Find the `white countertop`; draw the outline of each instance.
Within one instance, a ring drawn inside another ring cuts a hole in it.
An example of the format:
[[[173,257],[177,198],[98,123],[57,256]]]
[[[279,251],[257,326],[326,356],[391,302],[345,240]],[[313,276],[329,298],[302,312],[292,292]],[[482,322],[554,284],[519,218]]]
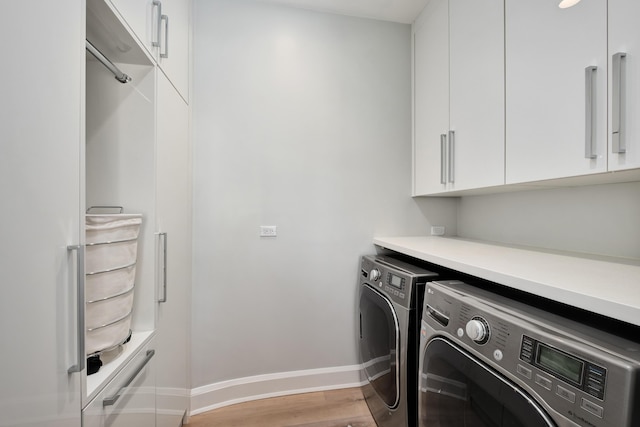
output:
[[[468,274],[514,288],[640,326],[640,260],[610,258],[549,251],[541,249],[509,246],[471,240],[433,236],[429,237],[376,237],[373,244],[404,254]]]

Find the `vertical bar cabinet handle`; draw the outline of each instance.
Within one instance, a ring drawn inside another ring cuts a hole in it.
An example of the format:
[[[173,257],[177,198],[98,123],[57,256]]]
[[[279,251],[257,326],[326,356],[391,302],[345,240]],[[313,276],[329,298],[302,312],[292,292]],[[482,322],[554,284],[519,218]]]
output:
[[[626,53],[622,52],[618,52],[612,56],[612,153],[626,153],[625,130],[625,103],[626,81],[625,63]]]
[[[84,257],[84,245],[73,245],[67,247],[67,251],[74,251],[77,255],[76,259],[77,263],[76,268],[77,273],[76,282],[77,289],[76,293],[77,327],[77,363],[66,370],[69,374],[84,371],[86,362],[85,347],[85,280]]]
[[[157,0],[153,0],[152,5],[157,8],[156,29],[155,39],[154,41],[152,37],[152,46],[155,47],[160,47],[161,32],[162,6],[161,1]]]
[[[449,159],[448,176],[448,182],[453,183],[455,182],[455,173],[454,169],[455,159],[455,131],[451,130],[449,132],[449,146],[448,155]]]
[[[162,297],[158,299],[158,303],[163,303],[167,302],[167,232],[162,232],[158,234],[162,241],[162,251],[163,255],[162,257],[163,261],[162,270],[162,278],[163,287]]]
[[[596,101],[595,74],[596,76],[597,66],[589,66],[585,68],[585,158],[590,159],[595,159],[597,156],[597,149],[595,145],[595,123]]]
[[[164,21],[165,23],[165,32],[164,41],[163,45],[164,45],[164,51],[162,46],[160,46],[160,57],[163,58],[168,58],[169,55],[168,50],[168,43],[169,35],[168,37],[169,27],[169,17],[166,15],[161,15],[161,20],[160,22]]]
[[[446,184],[446,134],[441,134],[440,137],[441,162],[440,167],[441,165],[440,182],[442,184]]]

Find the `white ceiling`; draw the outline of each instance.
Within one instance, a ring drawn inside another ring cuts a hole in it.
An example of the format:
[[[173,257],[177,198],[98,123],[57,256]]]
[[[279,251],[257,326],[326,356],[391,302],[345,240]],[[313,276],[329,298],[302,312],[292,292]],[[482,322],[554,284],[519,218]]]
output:
[[[319,11],[362,17],[405,23],[412,23],[429,0],[257,0],[264,2],[281,4],[290,6]]]

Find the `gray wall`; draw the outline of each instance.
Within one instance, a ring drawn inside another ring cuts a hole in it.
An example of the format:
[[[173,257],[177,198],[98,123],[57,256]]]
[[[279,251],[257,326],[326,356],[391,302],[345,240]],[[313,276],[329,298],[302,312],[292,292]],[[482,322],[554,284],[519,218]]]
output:
[[[372,236],[426,234],[431,224],[444,225],[455,235],[457,200],[415,200],[410,197],[411,133],[410,26],[313,12],[236,0],[195,0],[193,120],[194,154],[194,256],[192,364],[193,387],[260,374],[356,364],[356,285],[359,254],[374,252]],[[259,225],[277,225],[278,238],[259,238]]]
[[[195,21],[193,103],[194,167],[194,253],[192,378],[194,388],[227,380],[263,374],[356,364],[356,279],[358,255],[373,251],[372,236],[428,234],[429,225],[446,225],[447,234],[499,242],[625,257],[640,257],[640,183],[543,190],[450,199],[410,198],[411,135],[410,26],[261,4],[243,0],[195,0],[193,17]],[[277,225],[278,238],[259,238],[259,225]]]
[[[640,183],[627,183],[530,191],[461,198],[458,213],[458,234],[463,237],[546,248],[628,258],[640,258]]]

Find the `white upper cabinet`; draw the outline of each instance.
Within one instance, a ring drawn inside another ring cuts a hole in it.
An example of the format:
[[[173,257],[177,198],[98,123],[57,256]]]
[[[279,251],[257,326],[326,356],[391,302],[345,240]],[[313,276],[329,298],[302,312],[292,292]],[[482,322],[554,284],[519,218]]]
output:
[[[453,157],[449,162],[450,167],[449,174],[453,189],[461,190],[494,186],[504,184],[504,0],[450,0],[450,128],[453,150],[449,155]]]
[[[560,10],[557,0],[506,0],[506,184],[518,183],[582,175],[607,171],[607,116],[607,1],[583,1],[570,8]]]
[[[640,35],[637,19],[640,15],[640,3],[636,0],[609,0],[609,72],[609,170],[614,171],[640,167],[640,122],[637,118],[640,113]]]
[[[413,195],[421,195],[446,191],[446,179],[441,179],[441,174],[446,174],[444,154],[445,147],[441,147],[440,140],[442,134],[447,134],[449,127],[449,57],[448,40],[449,24],[447,0],[431,0],[414,25],[413,33],[414,77],[414,98]]]
[[[504,184],[504,8],[502,0],[431,0],[414,25],[414,196],[495,186]]]
[[[189,46],[191,2],[187,0],[110,0],[134,33],[155,59],[184,99],[188,102],[189,98]]]
[[[162,15],[164,16],[161,20],[160,44],[159,48],[158,63],[170,80],[187,103],[189,102],[189,78],[190,28],[191,0],[162,0]]]
[[[132,31],[137,37],[141,43],[148,51],[156,56],[158,44],[161,38],[160,29],[160,18],[162,14],[161,2],[158,0],[104,0],[111,2],[124,19]]]

